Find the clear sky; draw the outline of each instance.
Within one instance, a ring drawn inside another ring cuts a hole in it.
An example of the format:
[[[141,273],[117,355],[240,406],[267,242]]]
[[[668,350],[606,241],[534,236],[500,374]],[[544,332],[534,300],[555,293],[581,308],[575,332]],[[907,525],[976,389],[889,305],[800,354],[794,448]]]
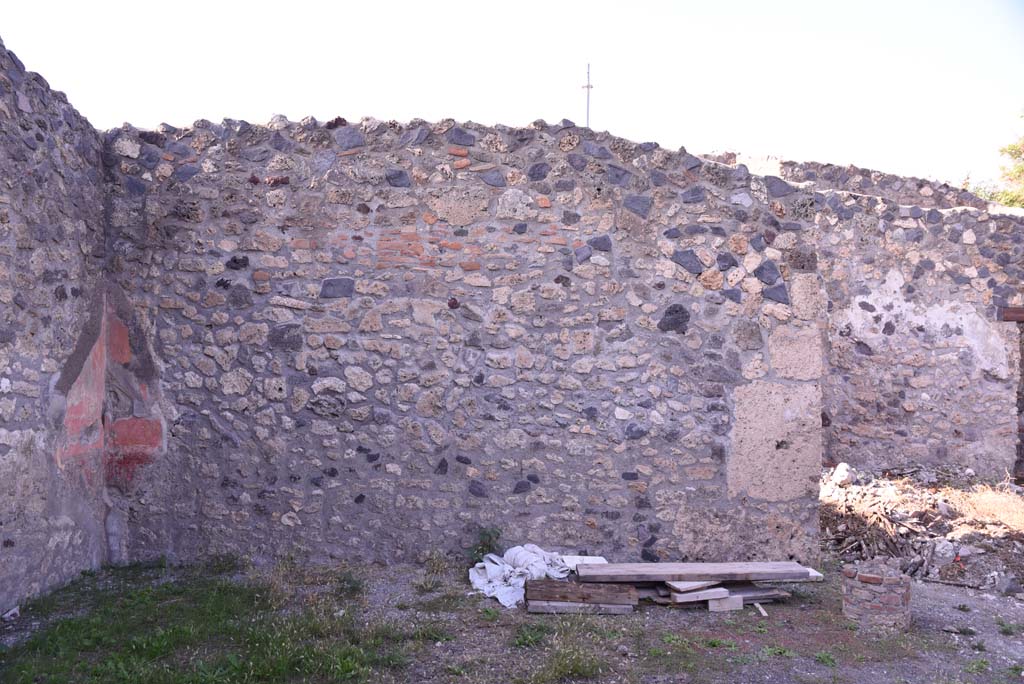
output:
[[[125,120],[142,127],[228,117],[262,123],[278,112],[296,120],[310,114],[318,118],[443,119],[522,125],[537,119],[585,121],[583,84],[587,62],[592,63],[592,127],[635,140],[702,153],[720,151],[857,165],[960,183],[968,172],[975,182],[999,176],[999,148],[1024,133],[1024,0],[710,0],[691,2],[517,0],[512,2],[364,0],[348,1],[110,0],[0,0],[0,36],[30,69],[41,73],[99,128],[117,127]]]

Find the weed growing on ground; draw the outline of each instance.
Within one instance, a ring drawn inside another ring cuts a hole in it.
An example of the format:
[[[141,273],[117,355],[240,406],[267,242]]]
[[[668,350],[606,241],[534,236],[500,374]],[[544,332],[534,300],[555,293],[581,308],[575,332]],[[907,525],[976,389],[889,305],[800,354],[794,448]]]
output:
[[[363,579],[357,576],[350,570],[345,569],[339,572],[334,581],[334,593],[336,597],[344,599],[352,599],[364,593],[365,589],[365,583]]]
[[[464,595],[457,593],[449,592],[417,603],[416,607],[425,612],[449,612],[454,610],[461,606],[465,599]]]
[[[491,553],[496,553],[500,550],[498,545],[503,532],[498,528],[492,527],[487,527],[479,529],[477,541],[470,551],[470,560],[472,564],[480,563],[485,556]]]
[[[990,663],[987,659],[979,658],[968,662],[965,667],[965,672],[973,674],[978,674],[986,672],[990,669]]]
[[[723,648],[732,651],[736,651],[737,647],[734,641],[715,638],[709,638],[703,642],[706,647],[711,648]]]
[[[815,654],[815,660],[820,664],[830,667],[836,667],[837,663],[836,659],[831,653],[824,651]]]
[[[999,633],[1005,636],[1013,636],[1019,633],[1024,634],[1024,624],[1007,623],[1003,618],[1000,617],[996,619],[996,623],[999,629]]]
[[[763,657],[784,657],[789,658],[797,656],[795,652],[787,648],[779,646],[766,646],[762,649],[761,653]]]
[[[540,645],[545,639],[550,634],[555,630],[545,624],[535,623],[527,623],[519,625],[513,637],[513,646],[520,648],[531,648]]]
[[[440,624],[431,622],[416,627],[412,633],[412,638],[418,641],[434,643],[449,641],[456,639],[451,633]]]
[[[560,645],[556,646],[530,680],[531,684],[552,684],[565,681],[593,679],[607,669],[605,663],[593,654],[576,645]]]

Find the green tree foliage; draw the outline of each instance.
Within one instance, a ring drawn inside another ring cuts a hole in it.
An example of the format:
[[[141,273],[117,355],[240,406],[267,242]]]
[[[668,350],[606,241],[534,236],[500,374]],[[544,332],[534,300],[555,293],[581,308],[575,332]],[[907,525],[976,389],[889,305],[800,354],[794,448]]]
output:
[[[1010,165],[1003,168],[1003,178],[1005,186],[993,192],[993,199],[1007,206],[1024,207],[1024,137],[1004,147],[999,151],[1010,159]]]

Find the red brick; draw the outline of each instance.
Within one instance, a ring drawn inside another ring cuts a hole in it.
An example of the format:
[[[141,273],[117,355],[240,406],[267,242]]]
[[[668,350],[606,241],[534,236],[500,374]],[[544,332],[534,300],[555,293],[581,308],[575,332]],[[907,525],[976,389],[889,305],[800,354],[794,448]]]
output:
[[[468,151],[466,148],[455,146],[449,146],[447,152],[453,156],[464,157],[468,157]]]

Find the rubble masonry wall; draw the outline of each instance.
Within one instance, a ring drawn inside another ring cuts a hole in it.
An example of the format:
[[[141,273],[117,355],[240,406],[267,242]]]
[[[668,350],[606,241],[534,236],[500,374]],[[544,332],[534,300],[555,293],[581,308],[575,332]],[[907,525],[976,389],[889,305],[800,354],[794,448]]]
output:
[[[960,202],[949,189],[899,194],[888,181],[853,188],[848,177],[825,183],[790,165],[777,178],[562,123],[513,128],[437,122],[275,120],[265,127],[232,120],[144,132],[129,126],[98,135],[55,93],[2,52],[0,237],[0,356],[0,472],[5,473],[0,564],[16,578],[0,604],[40,590],[97,563],[164,556],[181,561],[211,553],[410,561],[433,549],[455,551],[472,545],[481,526],[501,528],[504,540],[634,559],[814,559],[817,555],[817,481],[823,459],[869,467],[899,460],[957,461],[989,476],[1013,465],[1020,366],[1018,328],[995,320],[996,306],[1021,303],[1022,225]]]

